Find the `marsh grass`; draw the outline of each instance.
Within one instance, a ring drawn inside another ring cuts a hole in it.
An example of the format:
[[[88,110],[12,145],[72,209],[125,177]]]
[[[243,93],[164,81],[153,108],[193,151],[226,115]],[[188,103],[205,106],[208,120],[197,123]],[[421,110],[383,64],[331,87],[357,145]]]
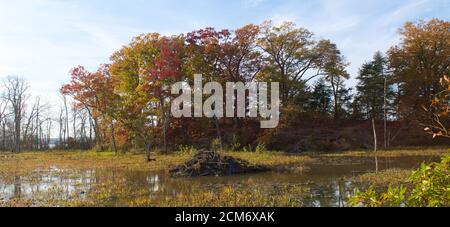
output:
[[[25,152],[17,154],[7,153],[9,154],[0,154],[0,175],[4,175],[13,173],[17,175],[28,175],[35,171],[45,170],[50,168],[83,170],[117,168],[121,169],[138,170],[156,172],[165,171],[190,159],[193,155],[189,152],[185,153],[165,154],[157,154],[153,157],[157,160],[153,162],[147,162],[144,154],[117,154],[110,152],[74,151],[69,152],[59,151],[54,151],[50,152]],[[276,169],[282,169],[299,168],[305,164],[313,161],[314,159],[310,157],[301,155],[290,155],[283,153],[272,153],[268,152],[252,153],[228,152],[226,153],[235,157],[247,160],[253,164],[262,165]]]
[[[0,155],[0,174],[14,173],[20,175],[29,174],[35,171],[44,170],[52,168],[84,170],[95,169],[106,169],[111,168],[128,169],[132,170],[135,169],[149,171],[162,171],[173,166],[189,159],[189,155],[158,155],[156,161],[151,163],[147,162],[144,154],[117,154],[109,152],[90,152],[72,151],[70,152],[56,151],[50,152],[26,152],[15,154]]]
[[[306,155],[315,158],[317,162],[324,164],[333,165],[342,165],[368,162],[373,161],[376,157],[380,159],[387,158],[400,158],[404,157],[417,158],[425,157],[432,158],[439,158],[445,155],[450,153],[450,148],[438,147],[440,148],[404,148],[392,150],[381,150],[376,152],[364,150],[358,151],[352,151],[336,153],[310,153]]]
[[[145,198],[140,198],[132,201],[132,206],[143,207],[153,206],[162,207],[202,207],[206,206],[213,207],[296,207],[303,206],[302,198],[307,195],[307,189],[299,185],[266,186],[256,185],[257,186],[243,188],[239,188],[231,186],[226,186],[217,191],[203,190],[205,189],[196,190],[188,194],[179,194],[175,196],[167,196],[162,199],[156,200]]]
[[[383,188],[391,186],[396,186],[408,183],[409,176],[414,172],[412,170],[391,169],[383,171],[376,173],[368,173],[357,176],[351,179],[353,182],[358,183],[364,185],[368,185],[372,186],[376,188]]]
[[[391,158],[407,156],[411,157],[415,157],[432,156],[441,157],[449,153],[450,153],[450,148],[446,147],[426,148],[412,147],[410,148],[403,148],[387,150],[380,150],[375,153],[367,150],[354,151],[335,153],[331,153],[325,154],[319,153],[320,157],[340,157],[344,158],[349,157],[347,158],[358,157],[372,157],[376,155],[381,158]],[[318,154],[318,153],[311,153],[311,155]]]
[[[117,154],[109,152],[77,151],[54,151],[50,152],[25,152],[17,154],[7,153],[0,153],[0,181],[4,184],[16,184],[18,179],[22,185],[45,184],[45,188],[31,187],[31,191],[25,196],[7,198],[2,198],[0,190],[0,206],[26,207],[31,206],[61,206],[66,207],[89,206],[154,206],[158,207],[187,206],[203,206],[222,207],[237,206],[252,207],[256,206],[271,207],[280,207],[303,206],[303,202],[310,194],[307,187],[301,182],[295,183],[281,182],[277,184],[270,184],[257,177],[241,182],[230,184],[207,184],[187,179],[179,179],[175,181],[179,191],[175,194],[170,188],[174,180],[166,178],[159,179],[157,185],[153,185],[148,173],[164,173],[173,167],[183,163],[191,158],[191,152],[179,152],[172,154],[155,154],[155,162],[147,162],[144,154],[135,153]],[[330,154],[321,154],[315,153],[296,155],[279,152],[225,152],[229,155],[246,160],[253,164],[266,166],[277,172],[287,172],[295,174],[308,170],[308,166],[313,164],[330,165],[337,165],[350,161],[372,159],[374,153],[360,151]],[[407,170],[387,170],[377,173],[369,173],[356,176],[350,180],[358,184],[368,184],[382,188],[392,185],[403,184],[411,172]],[[434,156],[439,157],[450,152],[447,148],[441,149],[427,149],[384,151],[377,153],[381,157],[424,156]],[[138,185],[137,182],[146,182],[146,186]],[[128,180],[137,177],[135,181]]]
[[[53,184],[46,190],[33,190],[29,196],[15,197],[5,201],[0,201],[0,206],[13,207],[91,207],[120,206],[143,207],[205,207],[261,207],[286,207],[303,206],[302,198],[309,196],[307,188],[300,184],[285,183],[281,182],[277,185],[270,184],[261,179],[250,179],[234,183],[218,184],[205,184],[187,179],[176,180],[177,193],[173,193],[171,188],[165,187],[174,183],[171,178],[162,178],[154,185],[149,181],[145,188],[135,184],[146,181],[146,175],[136,176],[138,181],[129,181],[130,177],[126,171],[113,172],[109,171],[96,171],[95,176],[95,181],[81,179],[80,183],[69,186],[64,184]],[[63,175],[60,181],[68,183]],[[25,184],[30,183],[23,179]]]

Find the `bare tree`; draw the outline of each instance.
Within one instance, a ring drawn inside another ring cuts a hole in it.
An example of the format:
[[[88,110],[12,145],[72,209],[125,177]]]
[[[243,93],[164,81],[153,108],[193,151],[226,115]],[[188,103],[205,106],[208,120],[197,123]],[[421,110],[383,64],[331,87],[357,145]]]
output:
[[[20,152],[21,148],[21,126],[23,115],[25,108],[25,103],[28,97],[26,93],[28,89],[27,82],[22,78],[15,76],[9,76],[4,82],[5,91],[2,97],[7,100],[11,105],[13,115],[14,129],[14,145],[13,150],[16,152]]]
[[[62,96],[63,102],[65,113],[65,123],[64,128],[65,126],[64,135],[64,147],[66,147],[66,146],[69,141],[70,134],[69,129],[69,114],[68,110],[67,97],[64,95]]]
[[[2,135],[2,140],[0,150],[6,150],[6,124],[7,124],[6,120],[7,118],[6,111],[8,104],[7,100],[1,99],[0,100],[0,123]]]
[[[24,125],[23,138],[22,144],[23,142],[24,144],[23,145],[27,146],[32,147],[33,139],[33,133],[35,130],[35,121],[39,107],[40,100],[41,99],[37,98],[35,103],[32,108],[30,113],[28,116],[27,120]]]
[[[24,146],[28,149],[36,149],[41,150],[46,147],[47,143],[44,139],[45,132],[47,129],[45,125],[49,119],[49,115],[48,110],[50,109],[48,104],[42,104],[40,97],[37,97],[36,100],[31,109],[30,112],[26,118],[27,119],[24,125],[23,124],[22,146]],[[23,117],[25,118],[26,113]]]
[[[73,117],[72,121],[73,125],[73,141],[75,146],[77,146],[77,123],[76,125],[78,114],[78,109],[74,107],[71,108]]]
[[[90,141],[88,141],[87,134],[87,127],[90,127],[87,122],[89,119],[89,114],[85,107],[83,108],[78,111],[78,117],[80,122],[79,125],[79,130],[80,128],[79,135],[80,140],[79,143],[80,147],[84,149],[90,147]]]
[[[59,139],[58,146],[61,147],[63,145],[64,141],[63,137],[64,125],[64,108],[62,107],[60,107],[59,118],[57,119],[59,126]]]

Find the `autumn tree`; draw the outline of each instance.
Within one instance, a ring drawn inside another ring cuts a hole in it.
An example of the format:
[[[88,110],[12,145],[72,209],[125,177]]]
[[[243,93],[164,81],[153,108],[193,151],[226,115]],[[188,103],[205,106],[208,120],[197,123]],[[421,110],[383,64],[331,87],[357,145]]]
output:
[[[154,33],[137,36],[130,44],[114,54],[111,58],[112,62],[110,71],[115,82],[115,91],[120,97],[121,109],[117,117],[122,123],[138,141],[142,145],[149,151],[152,141],[154,141],[151,136],[156,129],[160,129],[162,136],[161,140],[165,151],[167,148],[167,133],[169,110],[168,106],[172,97],[170,93],[170,85],[181,79],[182,71],[183,37],[167,37]]]
[[[214,28],[206,28],[187,33],[186,40],[187,44],[186,49],[187,56],[185,68],[189,75],[202,74],[204,79],[209,82],[214,81],[223,84],[229,79],[237,80],[241,80],[240,75],[241,62],[236,62],[233,52],[237,51],[230,42],[231,37],[231,33],[227,28],[217,32]],[[219,118],[215,115],[213,119],[216,130],[216,137],[219,141],[221,149],[223,146],[223,141]],[[194,84],[190,78],[191,84]],[[228,65],[227,69],[224,65]]]
[[[415,119],[420,118],[420,111],[423,106],[429,106],[433,96],[440,92],[441,88],[440,81],[442,75],[450,75],[450,22],[436,19],[428,21],[421,21],[417,23],[408,22],[400,31],[402,38],[401,44],[391,48],[389,52],[389,60],[399,86],[400,96],[400,116],[403,118],[410,118]]]
[[[71,80],[69,84],[63,85],[60,91],[64,95],[69,95],[76,101],[74,107],[78,109],[85,109],[93,120],[96,140],[97,144],[102,145],[104,138],[103,137],[104,133],[101,132],[101,128],[102,120],[104,120],[108,117],[112,118],[116,115],[118,107],[118,102],[114,101],[117,99],[117,95],[115,95],[111,77],[109,73],[109,67],[105,65],[99,68],[96,72],[92,73],[88,71],[82,66],[78,66],[71,71]],[[69,127],[66,125],[65,130],[69,131]],[[68,118],[68,114],[66,114],[66,118]]]
[[[348,92],[345,87],[344,80],[350,79],[350,76],[346,70],[346,68],[348,65],[340,51],[338,50],[336,45],[332,43],[328,40],[323,40],[318,43],[318,48],[321,54],[321,59],[324,69],[325,79],[329,84],[332,90],[333,98],[333,109],[334,119],[339,119],[342,111],[345,100],[348,96]]]
[[[287,22],[275,27],[270,21],[264,23],[261,27],[261,34],[258,43],[259,47],[263,50],[264,56],[264,71],[265,79],[270,79],[280,82],[280,90],[282,102],[285,105],[293,103],[297,96],[301,95],[306,91],[307,83],[317,77],[327,75],[326,68],[331,69],[330,60],[330,53],[336,51],[335,46],[326,40],[317,41],[313,39],[313,34],[306,29],[296,27],[295,23]]]
[[[261,56],[260,52],[257,49],[256,41],[260,30],[258,25],[249,24],[232,32],[227,32],[222,31],[223,36],[221,42],[219,39],[219,46],[221,54],[220,53],[219,59],[221,66],[219,67],[223,68],[224,76],[227,80],[227,82],[250,82],[254,80],[257,73],[259,73],[262,67]]]
[[[256,42],[258,38],[260,29],[257,25],[250,24],[235,30],[222,29],[224,30],[216,30],[213,28],[207,28],[194,31],[187,34],[186,39],[187,44],[186,49],[187,57],[185,67],[189,75],[198,74],[202,74],[207,82],[212,81],[219,82],[224,88],[227,82],[232,82],[241,85],[255,80],[256,76],[262,70],[262,60],[260,52]],[[222,147],[222,124],[223,120],[215,116],[213,119],[216,129],[216,136],[220,141]],[[232,119],[234,128],[229,130],[235,132],[244,124],[244,120],[235,117]],[[235,96],[233,106],[235,106],[237,98]],[[249,103],[247,96],[245,99],[248,105]],[[235,107],[234,112],[236,117],[237,110]]]

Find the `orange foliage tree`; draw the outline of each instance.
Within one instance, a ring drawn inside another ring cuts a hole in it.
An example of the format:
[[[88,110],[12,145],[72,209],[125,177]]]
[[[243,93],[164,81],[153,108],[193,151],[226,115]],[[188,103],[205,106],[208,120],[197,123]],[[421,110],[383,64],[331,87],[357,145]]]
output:
[[[427,22],[423,21],[416,24],[408,22],[400,31],[402,36],[402,40],[401,44],[392,48],[389,52],[390,65],[396,78],[399,88],[400,95],[399,100],[400,105],[399,112],[400,117],[405,118],[420,119],[422,106],[429,106],[432,98],[441,91],[441,87],[440,80],[443,75],[450,75],[450,22],[433,19]]]
[[[71,70],[71,80],[69,84],[63,85],[60,91],[63,95],[69,95],[76,101],[74,108],[85,108],[88,112],[94,123],[94,129],[96,137],[96,141],[97,145],[101,145],[105,142],[106,130],[109,127],[114,127],[112,120],[116,114],[118,106],[118,96],[114,94],[112,78],[109,72],[109,65],[102,65],[97,71],[92,73],[87,71],[84,67],[79,66]]]

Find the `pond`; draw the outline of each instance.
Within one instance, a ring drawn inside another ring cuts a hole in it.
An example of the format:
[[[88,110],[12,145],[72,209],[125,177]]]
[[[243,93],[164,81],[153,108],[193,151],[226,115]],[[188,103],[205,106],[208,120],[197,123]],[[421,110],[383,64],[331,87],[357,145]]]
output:
[[[365,173],[374,172],[376,167],[374,158],[354,158],[345,162],[331,164],[320,164],[320,162],[309,164],[303,171],[291,172],[273,172],[225,177],[210,177],[187,179],[172,179],[166,173],[141,171],[122,169],[84,170],[65,170],[54,167],[46,170],[37,170],[29,176],[8,176],[8,180],[0,177],[0,203],[15,200],[30,200],[29,206],[58,206],[75,205],[98,206],[172,206],[176,205],[189,206],[196,206],[200,205],[209,206],[241,206],[246,204],[228,201],[224,202],[218,197],[215,204],[201,203],[192,203],[187,200],[182,204],[179,200],[184,197],[179,196],[203,193],[208,193],[219,197],[225,195],[218,193],[227,188],[248,193],[248,197],[260,195],[252,194],[257,191],[270,196],[276,197],[289,196],[289,206],[325,207],[334,207],[345,206],[346,199],[353,193],[355,188],[363,186],[351,180],[357,176]],[[402,156],[404,157],[378,158],[378,165],[379,171],[390,169],[413,169],[417,167],[423,162],[438,161],[439,157],[433,156]],[[75,201],[76,203],[63,204],[59,201]],[[261,203],[263,204],[283,206],[287,204]],[[208,200],[203,197],[196,197],[197,200]],[[230,200],[229,196],[222,200]],[[147,203],[138,203],[143,200]]]

